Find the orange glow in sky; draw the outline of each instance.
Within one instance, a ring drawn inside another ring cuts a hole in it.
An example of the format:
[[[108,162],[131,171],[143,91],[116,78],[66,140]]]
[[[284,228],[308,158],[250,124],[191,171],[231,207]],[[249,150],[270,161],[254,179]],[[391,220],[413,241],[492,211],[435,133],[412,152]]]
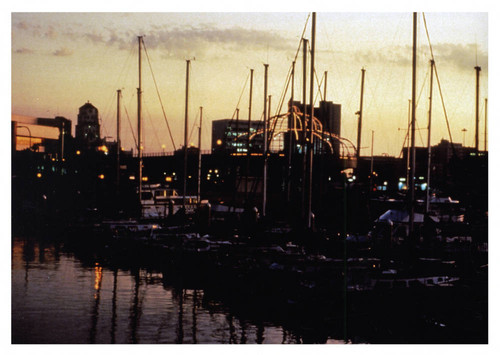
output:
[[[155,80],[177,149],[183,144],[186,60],[191,59],[189,106],[189,127],[194,130],[190,138],[197,141],[199,107],[203,105],[203,150],[211,147],[211,120],[232,117],[239,100],[240,119],[248,119],[248,77],[250,69],[254,69],[252,120],[261,120],[263,107],[264,63],[269,63],[269,93],[272,97],[271,114],[277,114],[277,104],[284,93],[285,80],[297,50],[309,13],[49,13],[12,13],[12,114],[39,117],[63,116],[77,123],[78,108],[88,101],[98,108],[101,121],[101,136],[116,138],[116,90],[122,89],[122,144],[125,149],[132,149],[134,142],[130,129],[136,129],[136,113],[138,77],[137,36],[143,35],[147,54],[143,53],[142,70],[144,145],[145,152],[157,152],[173,150],[155,85]],[[371,131],[375,132],[374,153],[398,156],[403,144],[408,115],[408,100],[411,96],[412,12],[340,13],[318,11],[316,30],[316,73],[319,81],[328,72],[327,99],[342,105],[342,136],[356,142],[357,116],[360,101],[361,69],[366,69],[363,115],[362,155],[370,155]],[[425,16],[453,138],[456,143],[463,143],[462,129],[467,129],[465,145],[473,145],[475,124],[475,65],[481,66],[480,107],[480,147],[483,147],[485,100],[488,96],[488,13],[455,13],[429,12]],[[417,145],[426,145],[429,86],[429,68],[430,52],[422,14],[418,17],[417,118]],[[432,145],[449,137],[436,81],[434,87]],[[296,63],[295,99],[301,99],[302,74],[301,52]],[[311,21],[310,17],[304,36],[311,40]]]

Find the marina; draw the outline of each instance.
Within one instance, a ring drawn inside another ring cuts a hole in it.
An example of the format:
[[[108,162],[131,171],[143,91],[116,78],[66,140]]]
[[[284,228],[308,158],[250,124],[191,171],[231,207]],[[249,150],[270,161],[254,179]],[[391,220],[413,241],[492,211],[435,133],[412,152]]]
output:
[[[327,100],[327,72],[318,81],[315,11],[308,15],[281,94],[273,114],[269,78],[269,64],[264,63],[262,116],[252,118],[255,70],[251,68],[231,119],[212,120],[212,149],[203,152],[202,131],[206,109],[201,106],[194,122],[190,117],[193,81],[200,80],[192,70],[196,58],[185,59],[184,92],[183,144],[177,150],[161,98],[157,92],[174,152],[146,153],[144,137],[149,122],[145,122],[147,97],[143,95],[143,61],[149,68],[157,91],[158,87],[153,70],[147,36],[137,35],[133,54],[137,56],[136,120],[134,128],[123,101],[122,89],[116,90],[115,137],[104,136],[102,119],[89,101],[80,107],[74,138],[71,131],[71,120],[58,116],[53,119],[12,117],[12,344],[466,344],[488,344],[488,201],[487,98],[484,102],[484,150],[479,145],[481,67],[475,62],[475,140],[473,148],[453,141],[449,122],[425,14],[412,13],[411,79],[411,98],[408,102],[408,123],[399,157],[373,154],[375,131],[371,130],[371,154],[362,154],[363,125],[366,121],[365,78],[371,71],[362,67],[355,145],[341,127],[341,105]],[[420,85],[428,87],[426,143],[417,147],[417,73],[418,37],[425,29],[430,55],[427,77]],[[433,85],[437,84],[449,136],[432,145]],[[240,99],[248,94],[248,116],[240,120]],[[132,150],[124,150],[123,132],[132,133]],[[22,134],[23,128],[30,133],[28,143]],[[130,125],[124,130],[123,111]],[[193,134],[198,135],[198,145],[191,143]]]

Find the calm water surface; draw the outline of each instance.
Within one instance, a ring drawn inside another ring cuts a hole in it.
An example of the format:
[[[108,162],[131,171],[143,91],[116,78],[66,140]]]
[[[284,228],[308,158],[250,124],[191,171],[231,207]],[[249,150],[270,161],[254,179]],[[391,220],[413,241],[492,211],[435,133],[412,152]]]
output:
[[[253,294],[259,283],[246,286],[220,275],[217,281],[204,282],[203,272],[195,265],[190,272],[176,263],[165,262],[165,258],[139,257],[135,251],[121,252],[114,248],[66,236],[47,238],[50,232],[37,232],[38,236],[20,237],[14,233],[12,248],[12,344],[132,344],[240,344],[343,343],[343,339],[353,343],[409,344],[444,343],[488,343],[488,329],[487,283],[474,274],[452,293],[432,293],[424,299],[401,300],[392,298],[387,302],[374,301],[371,296],[357,299],[349,298],[349,308],[343,308],[343,303],[331,298],[322,299],[306,298],[298,303],[274,297],[265,286]]]
[[[126,269],[108,263],[104,264],[100,257],[91,253],[78,257],[61,242],[43,242],[44,239],[14,238],[12,248],[12,343],[46,343],[50,344],[71,343],[270,343],[301,343],[301,338],[282,328],[265,322],[252,322],[237,318],[219,302],[207,299],[202,290],[183,287],[175,287],[166,282],[167,276],[164,272],[146,269],[141,267]]]

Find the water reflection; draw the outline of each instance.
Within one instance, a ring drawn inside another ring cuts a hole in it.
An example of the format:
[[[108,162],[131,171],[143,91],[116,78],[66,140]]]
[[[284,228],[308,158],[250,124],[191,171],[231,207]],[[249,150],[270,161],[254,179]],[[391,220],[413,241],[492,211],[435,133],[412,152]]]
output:
[[[132,305],[130,309],[130,338],[133,345],[138,343],[137,331],[139,326],[139,320],[141,313],[141,300],[139,296],[140,290],[140,270],[133,270],[134,282],[134,291],[133,296]]]
[[[247,342],[246,328],[247,328],[245,319],[240,322],[241,332],[240,344],[246,344]]]
[[[176,341],[177,344],[182,344],[183,342],[184,335],[183,324],[183,308],[184,294],[184,290],[181,289],[179,293],[177,294],[178,306],[178,319],[176,331],[177,336]]]
[[[118,284],[117,279],[118,272],[115,268],[113,271],[113,280],[112,301],[111,323],[110,336],[110,343],[115,345],[116,341],[116,337],[117,315],[117,288]]]
[[[91,313],[91,321],[89,341],[92,345],[96,343],[96,337],[97,325],[99,317],[99,310],[101,289],[102,279],[103,275],[102,268],[98,263],[95,263],[94,272],[94,298],[93,307]]]
[[[245,292],[229,285],[224,287],[204,285],[199,275],[189,276],[179,266],[161,262],[131,262],[129,257],[113,255],[107,248],[90,245],[79,246],[73,242],[40,241],[35,238],[14,238],[12,249],[12,343],[186,343],[199,344],[216,343],[239,344],[276,344],[344,342],[344,336],[351,342],[355,333],[354,342],[361,342],[376,331],[384,332],[384,339],[391,339],[388,333],[401,318],[396,314],[387,320],[383,309],[349,318],[346,328],[347,312],[343,300],[336,302],[311,302],[300,307],[274,301],[271,295],[255,300],[253,294],[245,297]],[[429,332],[446,329],[425,328]],[[421,320],[414,318],[414,323]]]
[[[192,316],[192,343],[194,344],[198,344],[196,335],[197,331],[197,317],[198,297],[198,290],[193,290],[193,297]]]
[[[276,322],[264,321],[262,313],[252,320],[253,310],[246,312],[234,307],[234,301],[226,304],[223,297],[219,297],[197,286],[197,282],[182,276],[176,268],[144,267],[127,262],[125,258],[116,259],[104,249],[92,248],[75,248],[72,243],[42,242],[35,239],[14,238],[12,252],[12,294],[13,298],[12,313],[12,330],[14,343],[187,343],[197,344],[218,343],[238,344],[257,343],[295,343],[300,336]]]

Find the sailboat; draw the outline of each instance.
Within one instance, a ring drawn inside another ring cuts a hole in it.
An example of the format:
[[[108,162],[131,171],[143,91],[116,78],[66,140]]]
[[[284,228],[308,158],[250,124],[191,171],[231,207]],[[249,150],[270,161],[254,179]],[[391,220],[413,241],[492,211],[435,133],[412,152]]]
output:
[[[143,184],[142,170],[143,166],[142,152],[142,132],[141,97],[142,93],[141,86],[141,44],[143,44],[143,37],[138,35],[138,41],[139,47],[138,51],[139,57],[139,86],[137,90],[138,100],[138,169],[139,173],[138,194],[141,207],[141,220],[161,220],[179,213],[183,213],[187,215],[194,214],[198,206],[201,206],[200,195],[186,195],[187,173],[187,155],[188,105],[189,71],[190,60],[187,61],[186,84],[186,100],[184,158],[183,193],[181,194],[175,189],[159,184]],[[200,145],[199,149],[201,154],[201,118],[200,119]],[[201,165],[201,155],[197,156]]]
[[[381,273],[371,278],[369,288],[373,289],[374,287],[391,288],[399,287],[404,288],[441,285],[448,286],[460,279],[454,275],[454,262],[434,258],[418,257],[417,253],[420,237],[417,233],[415,228],[417,224],[424,225],[423,232],[426,233],[425,222],[432,224],[439,222],[437,218],[428,214],[420,214],[415,211],[415,128],[416,124],[415,109],[416,79],[417,13],[413,13],[413,54],[412,77],[411,122],[410,168],[409,175],[408,210],[388,210],[375,221],[382,232],[383,238],[381,252],[388,255],[389,264]],[[392,256],[389,250],[394,248],[395,252]],[[428,196],[426,203],[432,201]],[[427,252],[433,250],[423,249]],[[433,62],[431,68],[433,69]]]

